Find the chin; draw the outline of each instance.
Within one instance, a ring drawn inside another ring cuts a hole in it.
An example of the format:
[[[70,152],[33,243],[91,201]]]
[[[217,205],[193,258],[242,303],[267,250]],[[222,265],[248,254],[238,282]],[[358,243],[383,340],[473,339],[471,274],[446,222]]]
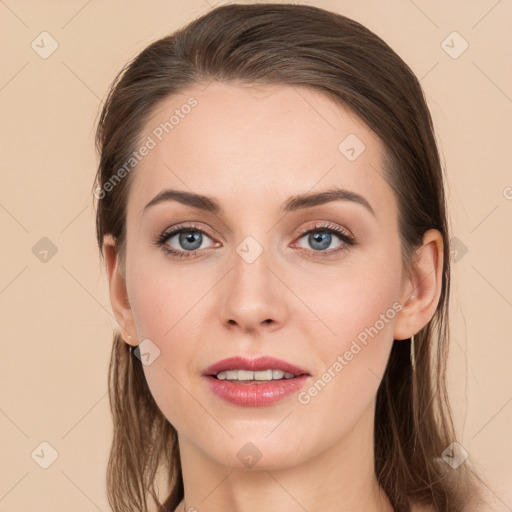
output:
[[[257,438],[233,441],[229,448],[221,453],[216,453],[210,454],[212,458],[222,465],[234,470],[243,470],[254,471],[261,470],[272,471],[290,468],[299,464],[307,458],[305,453],[303,453],[304,447],[299,451],[300,442],[292,443],[288,439],[286,445],[284,441],[276,443],[276,439],[271,442],[263,437],[261,439]]]

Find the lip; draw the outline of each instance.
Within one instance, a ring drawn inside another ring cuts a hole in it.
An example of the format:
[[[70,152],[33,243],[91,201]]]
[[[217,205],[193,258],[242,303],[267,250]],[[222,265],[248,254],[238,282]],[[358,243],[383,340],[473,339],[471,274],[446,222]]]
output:
[[[269,369],[279,369],[297,376],[306,375],[310,375],[308,371],[286,361],[269,356],[264,356],[254,359],[249,359],[237,356],[221,360],[210,366],[203,372],[203,375],[208,376],[216,375],[222,371],[239,369],[244,370],[259,371]]]
[[[302,375],[294,378],[257,383],[253,384],[241,383],[237,383],[225,380],[219,380],[211,376],[204,376],[211,391],[218,397],[234,405],[245,407],[260,407],[272,404],[300,390],[311,377],[308,375]]]
[[[301,389],[311,377],[309,372],[297,366],[285,361],[268,356],[264,356],[253,360],[240,357],[233,357],[219,361],[206,369],[203,374],[211,391],[220,398],[234,405],[246,407],[259,407],[269,405],[278,401]],[[216,379],[215,375],[222,371],[238,369],[256,371],[271,369],[279,369],[294,374],[295,378],[259,382],[250,384],[245,381],[236,382]]]

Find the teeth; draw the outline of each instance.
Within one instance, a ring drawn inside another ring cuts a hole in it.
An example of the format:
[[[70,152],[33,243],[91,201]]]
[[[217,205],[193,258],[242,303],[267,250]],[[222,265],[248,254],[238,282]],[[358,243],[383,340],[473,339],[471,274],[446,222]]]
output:
[[[282,379],[284,375],[284,372],[280,370],[272,370],[272,378],[277,380],[278,379]]]
[[[217,378],[221,380],[239,380],[244,381],[257,380],[261,381],[280,380],[284,378],[289,379],[295,376],[291,373],[285,372],[278,369],[268,369],[260,371],[238,370],[230,370],[221,372],[217,374]]]
[[[259,371],[255,371],[254,374],[254,380],[269,380],[273,379],[273,372],[270,368],[269,370]]]

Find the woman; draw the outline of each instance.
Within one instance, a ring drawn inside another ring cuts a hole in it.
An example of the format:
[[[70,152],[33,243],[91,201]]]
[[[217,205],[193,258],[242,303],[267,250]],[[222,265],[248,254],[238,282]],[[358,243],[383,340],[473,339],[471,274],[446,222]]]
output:
[[[114,421],[114,436],[108,470],[108,492],[113,511],[144,510],[153,502],[163,511],[327,510],[332,511],[474,511],[480,502],[478,478],[454,432],[444,379],[448,347],[449,249],[443,178],[430,115],[417,79],[405,63],[380,38],[353,20],[315,7],[278,4],[234,5],[221,6],[143,50],[114,80],[99,121],[97,139],[100,161],[96,182],[98,243],[106,262],[112,306],[121,330],[114,335],[110,372],[110,395]]]

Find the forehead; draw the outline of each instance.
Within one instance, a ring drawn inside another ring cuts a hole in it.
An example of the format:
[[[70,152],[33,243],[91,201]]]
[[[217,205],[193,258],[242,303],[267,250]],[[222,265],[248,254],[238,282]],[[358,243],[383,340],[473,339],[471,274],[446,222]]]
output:
[[[140,212],[146,203],[166,187],[217,197],[221,203],[261,207],[270,201],[283,201],[291,195],[337,186],[362,194],[369,199],[376,210],[393,200],[391,189],[383,178],[383,144],[359,117],[321,91],[302,86],[273,85],[259,86],[238,82],[224,83],[214,81],[210,83],[198,83],[175,95],[164,98],[146,122],[139,142],[152,147],[134,168],[128,206]]]

